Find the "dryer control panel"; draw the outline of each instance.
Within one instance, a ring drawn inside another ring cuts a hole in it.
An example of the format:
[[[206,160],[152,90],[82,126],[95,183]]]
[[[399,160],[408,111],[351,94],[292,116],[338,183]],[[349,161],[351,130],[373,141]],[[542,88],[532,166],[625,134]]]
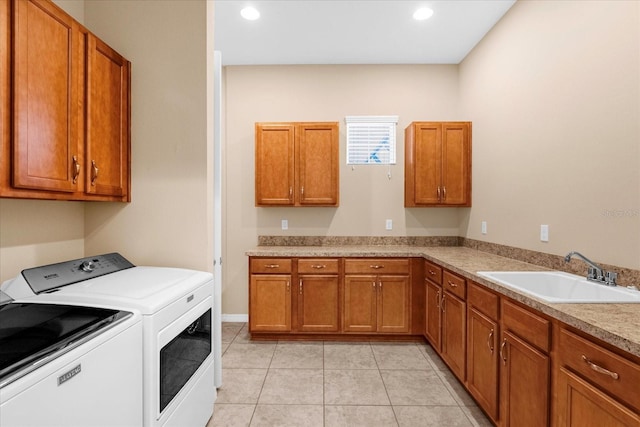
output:
[[[45,292],[53,292],[61,287],[86,280],[134,267],[134,265],[118,253],[105,254],[27,269],[22,271],[22,275],[35,294],[39,294]]]

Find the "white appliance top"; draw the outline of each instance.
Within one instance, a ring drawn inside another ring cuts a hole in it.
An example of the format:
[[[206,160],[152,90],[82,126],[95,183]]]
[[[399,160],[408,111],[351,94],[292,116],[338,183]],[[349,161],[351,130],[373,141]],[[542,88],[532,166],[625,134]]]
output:
[[[2,290],[16,301],[25,300],[36,298],[40,301],[54,302],[107,304],[113,306],[139,310],[144,315],[152,314],[210,281],[213,293],[213,277],[211,273],[185,269],[162,267],[132,267],[127,269],[64,286],[36,295],[22,275],[2,284]]]

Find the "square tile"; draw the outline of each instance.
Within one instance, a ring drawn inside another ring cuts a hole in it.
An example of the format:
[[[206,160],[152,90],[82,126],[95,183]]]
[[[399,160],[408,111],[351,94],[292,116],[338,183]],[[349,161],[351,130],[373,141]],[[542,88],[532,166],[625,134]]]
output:
[[[214,412],[206,427],[249,427],[254,411],[256,405],[230,404],[224,404],[216,403],[214,407]]]
[[[271,427],[275,426],[282,427],[323,427],[323,405],[257,405],[250,425],[253,427]]]
[[[223,343],[228,343],[232,342],[238,333],[243,327],[243,323],[222,323],[222,334],[221,339]]]
[[[218,403],[257,404],[267,373],[267,369],[222,369],[222,386],[217,390],[216,409]]]
[[[370,343],[356,343],[352,344],[336,343],[325,343],[324,348],[324,369],[378,369]]]
[[[429,344],[421,344],[417,346],[422,353],[423,353],[429,362],[435,370],[447,370],[449,369],[445,363],[436,352]]]
[[[323,369],[269,369],[262,391],[259,398],[259,404],[323,404]]]
[[[433,426],[434,427],[473,427],[469,420],[459,406],[394,406],[394,410],[400,427],[412,427],[416,426],[427,427]]]
[[[380,372],[392,405],[438,405],[442,406],[457,405],[453,397],[437,375],[435,371],[413,370],[381,370]]]
[[[393,369],[416,370],[431,370],[433,369],[425,356],[415,344],[372,344],[371,347],[379,369]]]
[[[325,408],[325,427],[370,427],[397,426],[396,418],[391,406],[335,406],[327,405]]]
[[[292,368],[323,369],[323,343],[282,343],[278,342],[270,367],[275,369],[282,368]]]
[[[240,344],[232,343],[227,349],[222,358],[222,365],[226,368],[269,368],[275,350],[276,344]]]
[[[388,405],[390,404],[379,370],[362,370],[325,370],[324,377],[324,388],[325,404],[330,405]]]

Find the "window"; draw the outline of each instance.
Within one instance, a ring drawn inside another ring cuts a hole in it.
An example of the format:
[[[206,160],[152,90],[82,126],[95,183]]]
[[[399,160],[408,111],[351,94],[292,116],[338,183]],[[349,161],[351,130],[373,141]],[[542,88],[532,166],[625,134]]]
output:
[[[396,128],[398,120],[398,116],[347,116],[345,120],[347,127],[347,164],[396,164]]]

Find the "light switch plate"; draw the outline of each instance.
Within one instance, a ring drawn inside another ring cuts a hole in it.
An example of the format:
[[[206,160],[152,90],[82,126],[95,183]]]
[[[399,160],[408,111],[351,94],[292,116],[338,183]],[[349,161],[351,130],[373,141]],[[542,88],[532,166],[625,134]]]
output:
[[[548,242],[549,240],[549,226],[547,225],[541,225],[540,228],[540,240],[544,242]]]
[[[481,224],[481,233],[484,235],[488,234],[487,233],[487,223],[486,221],[482,221]]]
[[[283,230],[287,230],[288,228],[288,221],[287,219],[283,219],[281,222],[281,229]]]
[[[392,224],[392,219],[387,219],[386,222],[386,230],[392,230],[393,225]]]

